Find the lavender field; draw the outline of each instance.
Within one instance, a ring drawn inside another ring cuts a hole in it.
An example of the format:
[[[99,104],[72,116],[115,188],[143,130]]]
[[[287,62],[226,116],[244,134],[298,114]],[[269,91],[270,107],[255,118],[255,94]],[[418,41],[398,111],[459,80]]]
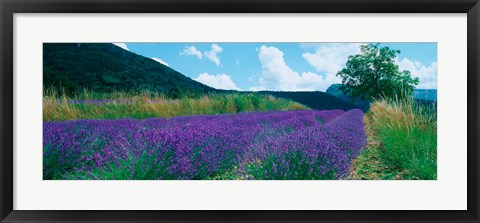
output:
[[[278,180],[342,179],[348,176],[352,161],[366,144],[366,137],[363,121],[363,111],[356,109],[347,111],[339,110],[315,110],[252,112],[234,114],[185,116],[169,118],[94,120],[80,120],[44,122],[43,156],[44,162],[43,174],[45,180],[58,179],[76,180],[80,179],[127,180],[176,180],[199,179],[235,179]]]
[[[325,43],[195,42],[149,43],[43,43],[43,180],[437,180],[437,43]]]

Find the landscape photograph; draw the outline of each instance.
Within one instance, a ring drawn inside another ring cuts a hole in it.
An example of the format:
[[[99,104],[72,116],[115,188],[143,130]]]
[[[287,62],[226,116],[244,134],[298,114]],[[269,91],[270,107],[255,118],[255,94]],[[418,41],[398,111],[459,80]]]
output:
[[[123,43],[43,43],[43,180],[437,180],[437,43],[422,42],[354,43],[247,42],[127,42]]]

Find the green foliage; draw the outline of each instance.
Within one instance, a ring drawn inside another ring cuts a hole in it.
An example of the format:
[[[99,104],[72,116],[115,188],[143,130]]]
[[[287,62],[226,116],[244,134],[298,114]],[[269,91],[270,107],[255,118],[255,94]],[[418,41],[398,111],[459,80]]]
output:
[[[346,67],[337,73],[337,76],[341,77],[343,85],[339,89],[354,98],[369,99],[373,98],[377,99],[382,97],[407,96],[411,95],[415,86],[419,82],[418,78],[413,78],[407,70],[400,71],[398,65],[396,65],[395,60],[400,51],[391,49],[388,47],[379,47],[379,44],[361,45],[361,53],[349,56]]]
[[[70,80],[68,76],[61,72],[58,72],[51,69],[47,67],[44,67],[44,80],[43,78],[44,89],[51,88],[62,89],[68,93],[72,93],[76,91],[79,87],[77,84]]]
[[[249,106],[248,98],[246,97],[236,97],[234,98],[233,99],[234,102],[237,112],[249,111],[249,107],[253,107],[251,106]]]

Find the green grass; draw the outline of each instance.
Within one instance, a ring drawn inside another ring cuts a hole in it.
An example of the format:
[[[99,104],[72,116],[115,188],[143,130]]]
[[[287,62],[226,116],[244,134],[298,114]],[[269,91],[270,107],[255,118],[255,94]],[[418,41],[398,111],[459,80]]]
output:
[[[161,94],[146,91],[134,93],[130,92],[94,93],[85,91],[74,96],[70,97],[53,89],[49,89],[44,92],[43,101],[43,121],[57,121],[81,119],[109,119],[132,118],[138,119],[153,118],[166,118],[178,116],[205,114],[220,114],[258,111],[281,110],[291,110],[308,109],[307,107],[288,99],[277,98],[272,96],[255,93],[215,93],[194,97],[175,99],[171,99]],[[70,103],[74,100],[106,100],[104,99],[118,100],[100,104],[88,103]]]
[[[366,115],[365,120],[369,143],[367,149],[354,161],[352,179],[409,179],[432,180],[437,179],[437,136],[436,109],[422,106],[409,99],[388,99],[386,100],[379,100],[372,103],[370,110]]]

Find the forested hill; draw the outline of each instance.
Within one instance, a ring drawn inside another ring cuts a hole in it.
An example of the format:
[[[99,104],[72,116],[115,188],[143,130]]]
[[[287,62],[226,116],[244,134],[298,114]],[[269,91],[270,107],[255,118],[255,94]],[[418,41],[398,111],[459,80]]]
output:
[[[312,109],[323,110],[337,109],[348,110],[353,109],[358,107],[346,101],[344,101],[336,97],[331,95],[324,92],[317,91],[295,92],[270,91],[269,91],[261,91],[261,93],[271,95],[276,97],[290,99],[297,102],[307,106]]]
[[[325,92],[340,99],[346,102],[352,103],[353,104],[357,107],[361,109],[365,112],[369,110],[370,105],[370,101],[356,98],[355,100],[351,100],[353,99],[347,95],[340,90],[340,86],[343,84],[332,84]]]
[[[193,80],[174,70],[158,62],[151,59],[123,49],[113,44],[107,43],[90,43],[86,44],[68,43],[43,43],[43,58],[44,88],[54,87],[58,89],[65,89],[68,93],[72,93],[86,89],[95,92],[111,92],[116,90],[127,91],[149,91],[162,93],[171,97],[178,97],[182,95],[200,94],[208,92],[214,92],[215,89]]]

